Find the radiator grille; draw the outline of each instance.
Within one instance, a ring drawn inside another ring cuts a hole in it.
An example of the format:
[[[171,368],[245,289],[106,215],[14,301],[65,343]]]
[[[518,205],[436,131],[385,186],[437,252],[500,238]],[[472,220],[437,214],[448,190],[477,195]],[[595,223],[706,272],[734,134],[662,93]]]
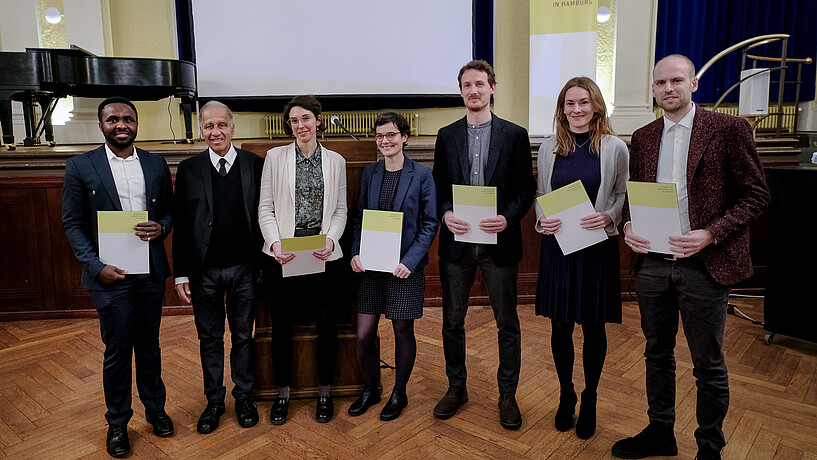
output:
[[[782,129],[793,134],[796,121],[796,107],[793,105],[783,105],[783,112]],[[777,126],[777,121],[778,115],[774,114],[767,117],[760,121],[756,128],[758,130],[775,130]],[[717,107],[716,112],[737,116],[739,111],[738,106],[722,106]],[[660,107],[654,106],[654,113],[659,117],[663,116],[663,111]],[[770,106],[768,110],[772,111],[776,110],[777,106]],[[709,110],[712,107],[704,107]]]
[[[327,129],[321,134],[324,136],[344,136],[348,135],[339,127],[328,122],[332,116],[337,116],[344,125],[353,133],[358,136],[369,137],[376,118],[382,112],[368,111],[363,112],[324,112],[321,114]],[[265,115],[264,120],[266,125],[265,130],[270,139],[278,137],[287,137],[284,128],[283,114],[279,113]],[[417,135],[418,130],[419,114],[405,112],[400,114],[405,117],[409,123],[412,135]]]

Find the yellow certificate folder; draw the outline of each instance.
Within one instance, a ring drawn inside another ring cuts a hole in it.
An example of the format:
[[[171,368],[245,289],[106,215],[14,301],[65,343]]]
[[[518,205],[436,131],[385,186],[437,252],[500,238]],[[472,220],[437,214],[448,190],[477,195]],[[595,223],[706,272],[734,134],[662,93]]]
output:
[[[569,254],[606,240],[607,236],[604,229],[588,230],[581,227],[580,218],[596,213],[591,203],[581,181],[579,180],[537,198],[537,202],[545,215],[550,218],[558,218],[563,222],[555,236],[564,255]]]
[[[453,208],[454,216],[468,222],[470,226],[469,231],[462,235],[455,235],[455,241],[486,244],[496,244],[497,233],[485,233],[479,227],[479,222],[484,219],[497,216],[497,194],[496,187],[486,186],[452,185],[453,199]]]
[[[149,242],[141,240],[134,230],[136,224],[148,221],[148,211],[97,211],[97,224],[99,247],[99,258],[104,264],[113,266],[126,271],[130,274],[148,274],[150,270],[149,263]]]
[[[285,253],[294,253],[295,257],[287,263],[282,266],[282,277],[298,276],[317,273],[321,273],[325,271],[325,261],[321,260],[314,256],[314,251],[324,249],[326,245],[326,234],[320,234],[311,236],[301,237],[285,238],[281,239],[281,250]]]
[[[658,183],[627,181],[627,187],[628,199],[633,233],[650,241],[650,252],[673,254],[669,247],[668,237],[674,235],[681,235],[680,216],[679,212],[676,186],[672,183]]]
[[[402,232],[403,212],[397,212],[365,209],[363,213],[360,252],[360,259],[363,269],[391,273],[396,269],[400,262]]]

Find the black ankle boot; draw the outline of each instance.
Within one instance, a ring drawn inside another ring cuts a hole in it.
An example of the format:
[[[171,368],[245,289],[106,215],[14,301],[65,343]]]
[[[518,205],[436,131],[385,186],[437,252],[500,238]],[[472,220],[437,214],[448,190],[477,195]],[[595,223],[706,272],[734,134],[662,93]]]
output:
[[[567,431],[573,427],[574,420],[575,406],[577,402],[577,397],[574,391],[572,389],[568,391],[562,391],[560,394],[560,402],[555,417],[555,426],[558,431]]]
[[[348,414],[354,417],[359,416],[364,414],[370,406],[381,401],[381,397],[376,384],[374,385],[365,385],[362,393],[351,405],[348,410]]]
[[[593,436],[596,430],[596,411],[597,393],[594,391],[583,390],[581,394],[581,402],[578,419],[576,423],[576,433],[579,438],[584,439],[588,439]]]
[[[408,401],[405,387],[394,387],[394,388],[389,399],[382,410],[379,418],[384,421],[390,421],[396,419],[401,415],[403,408],[407,406]]]

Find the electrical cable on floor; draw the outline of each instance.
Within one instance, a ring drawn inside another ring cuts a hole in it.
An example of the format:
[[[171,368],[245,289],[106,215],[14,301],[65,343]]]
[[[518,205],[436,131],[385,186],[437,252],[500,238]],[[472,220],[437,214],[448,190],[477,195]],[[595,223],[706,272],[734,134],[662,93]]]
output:
[[[764,322],[756,320],[750,317],[741,311],[733,304],[729,303],[727,307],[727,313],[736,316],[736,317],[750,321],[752,324],[757,325],[764,326]],[[758,296],[738,294],[730,294],[729,297],[748,298],[763,298],[763,296]]]
[[[395,367],[391,365],[386,362],[381,358],[380,361],[381,363],[380,368],[383,369],[387,368],[389,369],[396,370],[396,367]]]
[[[171,131],[173,142],[172,140],[173,145],[177,143],[175,132],[172,126],[172,113],[170,109],[171,104],[174,96],[170,96],[169,99],[167,109],[170,121],[169,122],[169,126]]]

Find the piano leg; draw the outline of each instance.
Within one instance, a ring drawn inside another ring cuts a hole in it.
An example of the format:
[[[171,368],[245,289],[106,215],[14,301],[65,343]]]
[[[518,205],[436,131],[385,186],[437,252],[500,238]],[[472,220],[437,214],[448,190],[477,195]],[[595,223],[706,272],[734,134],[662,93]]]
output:
[[[23,101],[23,113],[25,125],[26,136],[22,144],[27,147],[39,145],[39,139],[36,135],[36,116],[35,101],[27,99]]]
[[[184,120],[185,128],[185,143],[190,144],[194,143],[193,137],[192,126],[192,108],[193,102],[192,98],[188,97],[181,97],[181,107],[183,111]]]
[[[14,150],[16,147],[14,143],[13,124],[11,104],[11,100],[7,98],[2,98],[0,101],[0,130],[2,133],[2,143],[6,146],[7,150]]]
[[[41,110],[42,116],[35,130],[35,135],[38,140],[43,132],[44,134],[49,146],[52,147],[56,145],[53,128],[52,119],[52,115],[59,100],[60,99],[49,96],[44,96],[36,98]]]

